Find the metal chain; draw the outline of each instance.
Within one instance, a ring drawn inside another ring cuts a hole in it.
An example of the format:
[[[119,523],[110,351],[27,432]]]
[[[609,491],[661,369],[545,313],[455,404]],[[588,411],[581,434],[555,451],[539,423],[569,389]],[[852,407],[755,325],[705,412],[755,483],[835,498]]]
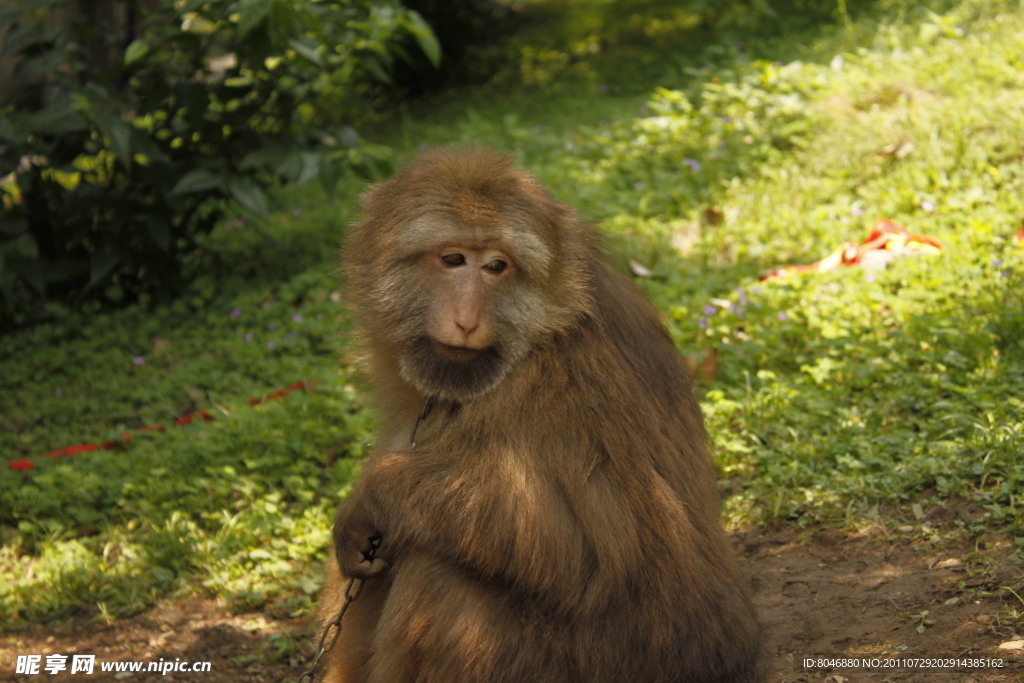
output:
[[[433,396],[429,396],[425,399],[423,408],[420,415],[417,418],[413,427],[410,439],[412,449],[415,450],[416,446],[416,436],[419,425],[429,414],[433,406]]]
[[[325,626],[319,642],[318,652],[309,668],[301,674],[296,683],[301,683],[305,681],[314,682],[316,671],[323,656],[332,650],[337,642],[342,630],[341,621],[351,603],[358,599],[366,581],[353,577],[349,581],[345,591],[345,599],[336,617]],[[415,450],[416,442],[416,433],[420,424],[429,414],[433,405],[433,398],[429,396],[425,399],[423,410],[415,421],[410,438],[411,445]],[[381,542],[381,535],[370,538],[370,548],[364,555],[366,561],[371,563]]]
[[[365,584],[364,580],[351,577],[345,590],[345,599],[336,617],[325,626],[319,642],[318,651],[309,669],[303,672],[297,680],[297,683],[308,681],[312,683],[315,679],[316,672],[322,658],[335,647],[342,630],[341,621],[351,603],[358,599]],[[381,536],[374,536],[370,541],[370,549],[363,554],[366,560],[371,563],[381,542]]]

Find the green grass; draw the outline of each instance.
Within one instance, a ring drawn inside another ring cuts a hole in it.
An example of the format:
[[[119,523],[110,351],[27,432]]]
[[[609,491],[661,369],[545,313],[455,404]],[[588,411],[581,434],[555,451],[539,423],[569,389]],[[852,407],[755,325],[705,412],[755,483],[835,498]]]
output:
[[[1021,481],[1024,476],[1024,247],[1012,240],[1024,215],[1024,7],[1018,2],[935,2],[930,10],[900,0],[840,4],[792,2],[800,18],[745,23],[738,9],[711,34],[668,2],[537,2],[535,20],[485,63],[494,66],[490,84],[411,105],[375,133],[406,158],[422,145],[485,143],[513,152],[559,196],[603,224],[619,266],[634,258],[656,275],[642,281],[685,354],[716,348],[720,365],[702,399],[720,470],[731,525],[907,523],[936,544],[949,534],[1024,541]],[[330,200],[313,188],[286,188],[278,197],[280,209],[269,222],[229,221],[212,236],[195,263],[205,273],[186,298],[164,309],[77,317],[0,338],[0,452],[9,462],[29,456],[37,468],[27,472],[0,469],[0,622],[8,626],[80,613],[118,616],[142,609],[169,592],[203,590],[283,615],[308,613],[328,550],[330,518],[357,472],[372,428],[353,368],[343,359],[348,329],[334,259],[359,188],[355,183]],[[944,242],[941,255],[906,257],[877,273],[851,268],[761,282],[758,277],[783,264],[815,262],[847,240],[860,241],[878,218],[889,218]],[[135,436],[123,449],[50,459],[37,455],[80,442],[100,442],[201,409],[216,419]],[[940,533],[917,517],[951,499],[970,502],[978,515]],[[299,381],[308,389],[253,406],[248,401]]]

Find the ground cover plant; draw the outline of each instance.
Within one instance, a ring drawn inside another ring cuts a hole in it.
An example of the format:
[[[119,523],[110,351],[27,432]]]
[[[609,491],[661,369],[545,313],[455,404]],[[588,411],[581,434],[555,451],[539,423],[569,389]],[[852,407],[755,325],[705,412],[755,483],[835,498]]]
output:
[[[976,0],[918,3],[881,0],[873,3],[791,3],[819,11],[790,18],[773,2],[757,27],[721,10],[713,34],[700,15],[675,10],[674,3],[540,3],[544,14],[496,55],[492,83],[408,108],[374,133],[399,148],[399,162],[424,145],[484,142],[515,153],[560,197],[603,224],[616,264],[651,276],[637,278],[662,312],[680,349],[704,364],[703,404],[719,465],[727,519],[734,529],[881,526],[927,547],[970,546],[969,560],[983,567],[995,557],[1020,567],[1024,425],[1024,246],[1016,237],[1024,228],[1024,10],[1020,3]],[[173,306],[64,319],[0,338],[0,452],[5,462],[31,461],[32,469],[0,469],[0,622],[8,628],[74,616],[113,617],[132,614],[173,592],[220,595],[235,608],[259,607],[276,616],[308,615],[327,551],[330,518],[358,470],[372,418],[361,406],[359,380],[345,354],[344,288],[334,273],[334,253],[359,188],[351,186],[328,199],[316,187],[286,188],[269,219],[229,218],[202,243],[210,272]],[[780,265],[817,262],[846,241],[859,242],[882,217],[942,241],[941,253],[898,257],[882,270],[848,267],[761,281]],[[1013,630],[1024,612],[1019,571],[977,589],[1008,596],[994,623]],[[66,446],[109,441],[123,447],[51,458],[38,456]],[[305,388],[251,406],[249,402],[300,381]],[[174,427],[173,420],[201,409],[215,418]],[[137,431],[160,423],[165,432]]]

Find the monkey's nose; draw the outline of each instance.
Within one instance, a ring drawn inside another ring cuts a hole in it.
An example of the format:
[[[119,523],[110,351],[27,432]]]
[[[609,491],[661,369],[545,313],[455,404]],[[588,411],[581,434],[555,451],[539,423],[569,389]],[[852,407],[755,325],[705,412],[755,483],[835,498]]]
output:
[[[475,318],[470,318],[456,319],[455,322],[456,327],[462,332],[466,340],[468,341],[472,335],[479,327],[479,319],[474,317]]]

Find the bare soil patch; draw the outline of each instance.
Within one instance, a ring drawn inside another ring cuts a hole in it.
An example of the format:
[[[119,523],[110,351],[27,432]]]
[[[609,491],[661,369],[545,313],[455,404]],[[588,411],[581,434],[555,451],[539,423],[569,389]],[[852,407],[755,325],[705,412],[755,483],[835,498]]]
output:
[[[768,651],[774,656],[770,681],[788,682],[905,681],[998,683],[1024,680],[1024,651],[999,649],[999,644],[1024,638],[1024,626],[1018,620],[1024,608],[1005,587],[1020,584],[1022,568],[1009,554],[1010,544],[988,541],[988,549],[980,553],[970,541],[946,543],[939,548],[879,529],[856,534],[833,530],[786,530],[739,533],[735,538],[755,590],[755,599],[766,627]],[[83,620],[38,627],[0,637],[0,680],[213,681],[264,683],[295,680],[307,664],[316,635],[308,619],[280,620],[261,613],[234,614],[216,600],[193,598],[162,604],[138,616],[104,626]],[[13,674],[17,654],[95,654],[98,661],[211,662],[210,673],[104,673],[27,677]],[[875,656],[998,659],[1005,666],[957,670],[855,670],[802,672],[793,664],[812,654],[832,657]],[[279,649],[270,644],[299,641],[304,647]]]
[[[1024,651],[999,649],[1002,643],[1020,639],[1024,631],[1013,615],[1023,606],[1003,587],[1020,583],[1021,567],[1009,559],[1009,543],[994,543],[992,549],[981,556],[969,541],[935,548],[880,529],[858,534],[834,530],[799,533],[789,530],[738,536],[755,589],[755,598],[768,635],[770,649],[776,656],[770,680],[791,682],[816,681],[948,681],[988,683],[1024,681]],[[795,664],[812,654],[828,657],[1001,659],[1004,666],[951,670],[925,669],[851,669],[829,672],[800,673]]]

